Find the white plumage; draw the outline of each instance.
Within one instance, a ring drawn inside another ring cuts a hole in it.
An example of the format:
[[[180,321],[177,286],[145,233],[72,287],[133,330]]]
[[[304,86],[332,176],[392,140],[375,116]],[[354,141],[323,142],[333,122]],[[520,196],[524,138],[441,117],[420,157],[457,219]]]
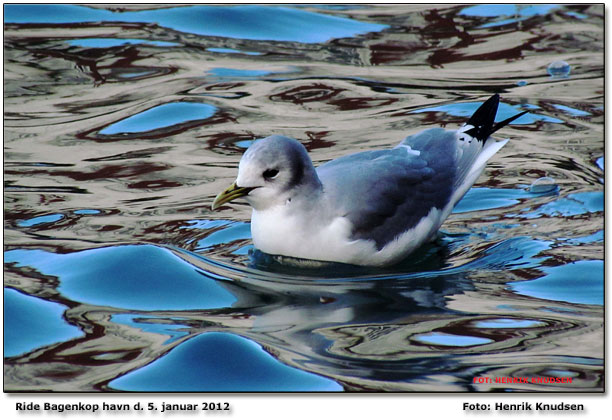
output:
[[[434,236],[453,208],[480,176],[488,160],[508,142],[490,139],[492,133],[525,113],[521,113],[494,125],[499,99],[498,95],[494,95],[481,105],[465,125],[457,130],[429,129],[408,137],[393,149],[362,152],[335,159],[315,169],[304,147],[296,140],[281,136],[271,136],[256,142],[246,151],[240,162],[236,182],[215,198],[213,209],[242,196],[252,206],[251,231],[255,247],[268,254],[318,261],[331,261],[359,265],[383,266],[398,262]]]

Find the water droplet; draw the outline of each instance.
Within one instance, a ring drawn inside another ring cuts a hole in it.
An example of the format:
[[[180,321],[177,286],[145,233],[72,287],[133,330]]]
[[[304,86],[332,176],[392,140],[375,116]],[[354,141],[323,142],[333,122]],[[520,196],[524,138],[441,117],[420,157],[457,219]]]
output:
[[[567,62],[561,60],[555,61],[550,64],[547,69],[548,72],[551,77],[557,77],[561,78],[568,77],[570,73],[571,67]]]
[[[529,188],[529,192],[533,194],[549,194],[557,192],[559,188],[554,179],[550,177],[541,177],[532,183]]]

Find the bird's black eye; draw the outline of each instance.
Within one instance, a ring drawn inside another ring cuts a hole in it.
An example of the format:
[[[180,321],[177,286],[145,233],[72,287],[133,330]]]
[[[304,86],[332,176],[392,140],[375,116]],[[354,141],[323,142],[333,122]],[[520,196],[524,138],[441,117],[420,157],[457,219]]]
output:
[[[277,176],[279,172],[278,169],[268,169],[263,172],[263,177],[266,179],[272,179]]]

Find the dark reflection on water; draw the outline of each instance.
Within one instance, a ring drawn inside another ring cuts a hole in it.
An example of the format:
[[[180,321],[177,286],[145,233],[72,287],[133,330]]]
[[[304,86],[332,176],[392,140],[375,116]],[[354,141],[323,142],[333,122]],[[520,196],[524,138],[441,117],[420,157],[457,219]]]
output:
[[[170,7],[146,6],[5,5],[5,232],[5,389],[9,391],[451,391],[601,391],[603,387],[603,9],[602,5],[462,6],[397,5],[205,6]],[[316,165],[350,152],[393,146],[407,135],[429,126],[457,127],[493,91],[502,94],[499,120],[524,109],[531,111],[499,134],[511,139],[456,208],[436,239],[396,266],[379,269],[333,264],[318,265],[264,255],[252,247],[248,206],[238,203],[213,214],[209,207],[215,195],[235,177],[239,156],[256,140],[274,133],[294,136],[307,147]],[[519,384],[473,384],[473,377],[570,377],[573,383]],[[548,64],[566,61],[568,73],[549,75]]]

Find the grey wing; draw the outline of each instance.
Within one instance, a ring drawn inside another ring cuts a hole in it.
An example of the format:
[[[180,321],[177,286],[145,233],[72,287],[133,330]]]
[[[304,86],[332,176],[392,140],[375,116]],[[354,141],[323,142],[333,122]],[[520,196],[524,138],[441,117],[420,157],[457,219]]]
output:
[[[443,209],[449,201],[454,187],[455,166],[453,153],[433,150],[417,150],[418,143],[406,148],[403,144],[394,149],[360,153],[337,159],[319,167],[317,171],[326,191],[332,194],[339,211],[350,220],[353,226],[352,237],[356,239],[367,239],[375,241],[377,248],[381,249],[399,235],[413,227],[434,208]]]
[[[453,188],[456,189],[461,185],[481,151],[484,143],[468,135],[459,133],[456,131],[448,131],[441,128],[432,128],[404,139],[397,147],[407,147],[413,150],[418,150],[421,157],[426,160],[435,167],[439,167],[438,162],[447,162],[452,159],[452,168],[454,172],[453,181]]]

